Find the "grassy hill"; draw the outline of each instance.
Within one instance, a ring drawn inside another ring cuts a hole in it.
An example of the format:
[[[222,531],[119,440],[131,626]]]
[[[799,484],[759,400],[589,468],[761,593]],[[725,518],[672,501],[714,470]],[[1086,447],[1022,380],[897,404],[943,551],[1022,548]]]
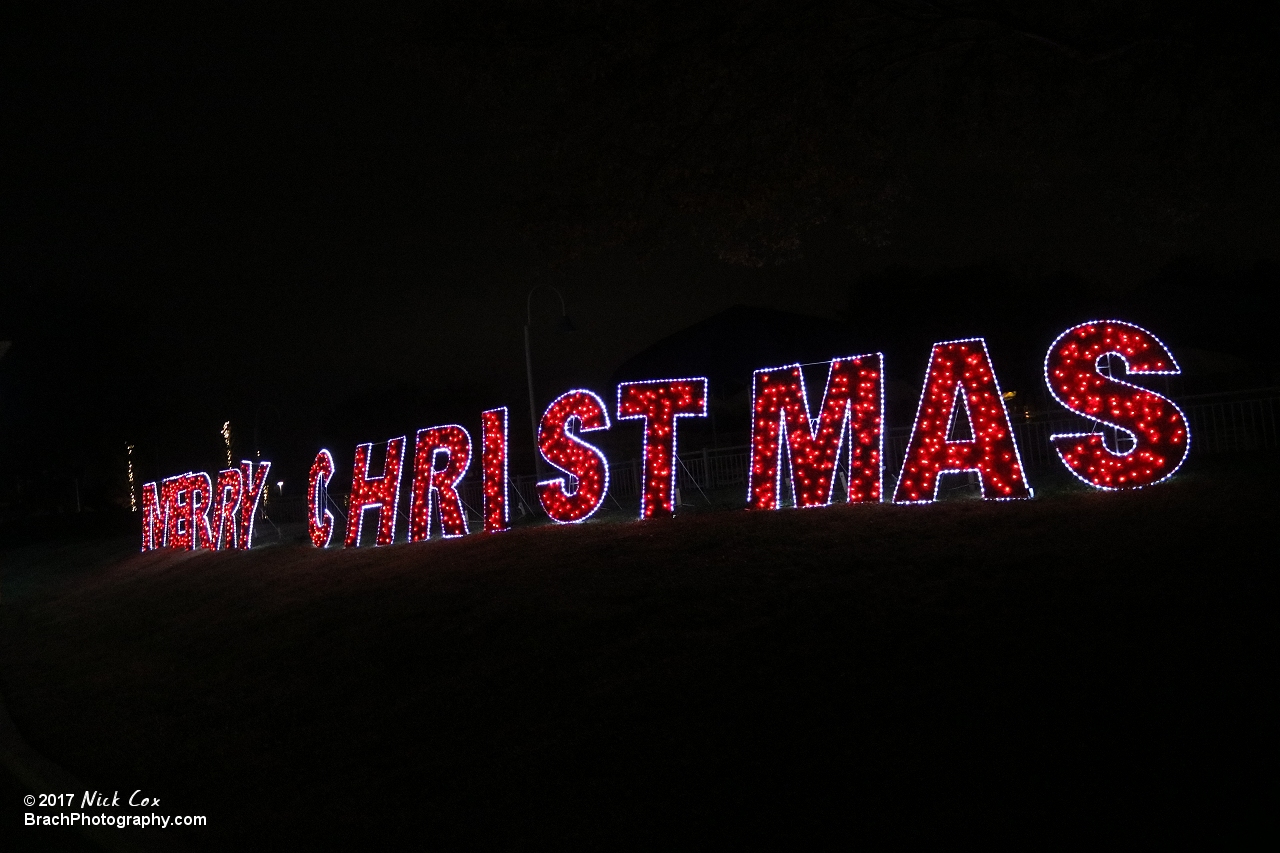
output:
[[[792,849],[818,837],[903,844],[980,838],[1033,847],[1104,840],[1248,839],[1268,826],[1271,706],[1276,500],[1269,482],[1280,466],[1270,461],[1205,468],[1136,494],[1061,492],[1023,504],[953,500],[930,507],[837,506],[821,510],[707,513],[662,521],[528,527],[497,535],[343,552],[287,544],[241,553],[132,553],[133,539],[83,545],[71,556],[32,546],[6,554],[0,615],[0,689],[26,741],[94,788],[154,791],[170,813],[208,815],[209,826],[164,835],[194,850],[444,848],[720,847],[751,842]],[[19,820],[6,801],[2,819]]]

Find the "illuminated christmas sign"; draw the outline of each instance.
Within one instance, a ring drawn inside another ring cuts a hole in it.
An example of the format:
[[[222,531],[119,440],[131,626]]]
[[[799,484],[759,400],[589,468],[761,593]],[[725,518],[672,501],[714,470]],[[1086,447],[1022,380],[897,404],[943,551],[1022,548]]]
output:
[[[753,376],[747,508],[777,510],[788,498],[797,508],[830,506],[843,475],[843,498],[848,504],[884,501],[884,357],[876,353],[831,359],[820,405],[812,411],[801,364],[759,369]],[[1099,320],[1075,325],[1058,336],[1045,355],[1044,378],[1052,397],[1068,410],[1124,436],[1118,448],[1108,446],[1100,432],[1055,434],[1049,440],[1068,471],[1085,483],[1102,490],[1136,489],[1169,479],[1184,462],[1191,442],[1186,416],[1170,399],[1124,379],[1181,372],[1170,350],[1151,332],[1121,320]],[[927,504],[936,500],[942,475],[966,472],[975,477],[983,500],[1020,500],[1034,496],[984,338],[938,342],[932,348],[906,450],[890,499],[898,504]],[[264,494],[270,462],[245,462],[216,474],[190,472],[141,486],[142,549],[247,549],[253,545],[253,523]],[[548,517],[559,523],[584,522],[599,510],[609,492],[610,470],[605,453],[582,436],[611,428],[609,411],[598,394],[581,388],[561,394],[544,410],[537,429],[538,454],[559,474],[536,483],[537,500]],[[642,422],[639,518],[672,516],[676,508],[679,420],[708,416],[709,383],[705,377],[621,383],[616,390],[616,419]],[[475,454],[471,433],[459,424],[420,428],[414,440],[407,516],[409,541],[466,536],[471,530],[459,488]],[[345,547],[359,547],[368,514],[376,547],[394,543],[405,464],[406,436],[385,442],[380,473],[371,471],[372,442],[355,447],[343,540]],[[486,534],[510,529],[508,411],[503,407],[481,412],[479,462],[483,502],[480,514]],[[336,467],[331,451],[319,450],[307,477],[308,531],[313,546],[329,547],[337,524],[327,492]]]

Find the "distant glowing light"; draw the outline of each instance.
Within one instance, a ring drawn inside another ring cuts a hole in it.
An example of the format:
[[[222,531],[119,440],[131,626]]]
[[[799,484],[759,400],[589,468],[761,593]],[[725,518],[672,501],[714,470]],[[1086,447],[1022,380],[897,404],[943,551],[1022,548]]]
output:
[[[137,488],[136,490],[134,467],[132,459],[135,446],[132,444],[127,444],[127,471],[131,512],[138,512]]]
[[[223,438],[226,452],[227,468],[229,469],[233,467],[232,435],[231,423],[228,419],[223,425],[221,429],[221,434]]]

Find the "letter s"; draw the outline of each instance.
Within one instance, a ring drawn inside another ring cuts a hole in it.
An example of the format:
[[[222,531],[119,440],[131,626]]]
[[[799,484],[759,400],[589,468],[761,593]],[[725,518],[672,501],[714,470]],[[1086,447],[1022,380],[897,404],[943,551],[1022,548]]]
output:
[[[1045,376],[1048,389],[1057,401],[1073,412],[1128,434],[1134,445],[1124,453],[1107,448],[1101,432],[1053,435],[1050,440],[1068,470],[1081,480],[1097,488],[1111,490],[1139,488],[1164,481],[1179,469],[1189,451],[1190,435],[1185,415],[1171,400],[1152,391],[1104,374],[1102,361],[1113,354],[1123,361],[1126,375],[1177,375],[1181,371],[1168,348],[1153,333],[1125,321],[1090,321],[1069,328],[1054,341],[1046,355]]]
[[[539,451],[547,462],[569,475],[576,484],[569,485],[562,476],[537,483],[538,498],[549,517],[560,523],[581,522],[598,510],[608,492],[609,476],[607,460],[601,450],[572,434],[575,421],[579,432],[583,433],[610,428],[608,414],[600,398],[588,390],[573,390],[565,393],[552,402],[542,417],[538,432]]]

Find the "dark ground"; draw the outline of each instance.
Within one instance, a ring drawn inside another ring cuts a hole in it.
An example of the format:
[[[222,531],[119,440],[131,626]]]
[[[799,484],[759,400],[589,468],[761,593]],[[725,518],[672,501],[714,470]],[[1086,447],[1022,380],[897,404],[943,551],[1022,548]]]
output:
[[[13,548],[4,555],[0,687],[18,728],[32,746],[94,788],[155,791],[169,813],[209,815],[209,826],[179,835],[191,849],[596,848],[806,847],[819,838],[892,847],[974,840],[1036,848],[1117,842],[1144,847],[1174,840],[1230,847],[1274,836],[1273,627],[1277,459],[1197,465],[1187,475],[1136,494],[1098,494],[1045,487],[1037,501],[1009,504],[958,500],[931,507],[856,506],[807,511],[704,513],[661,522],[525,528],[498,536],[324,554],[295,544],[220,554],[131,553],[136,538]],[[16,783],[8,779],[0,815],[20,850],[56,838],[49,830],[10,830],[20,819]],[[180,831],[147,835],[167,850]]]

